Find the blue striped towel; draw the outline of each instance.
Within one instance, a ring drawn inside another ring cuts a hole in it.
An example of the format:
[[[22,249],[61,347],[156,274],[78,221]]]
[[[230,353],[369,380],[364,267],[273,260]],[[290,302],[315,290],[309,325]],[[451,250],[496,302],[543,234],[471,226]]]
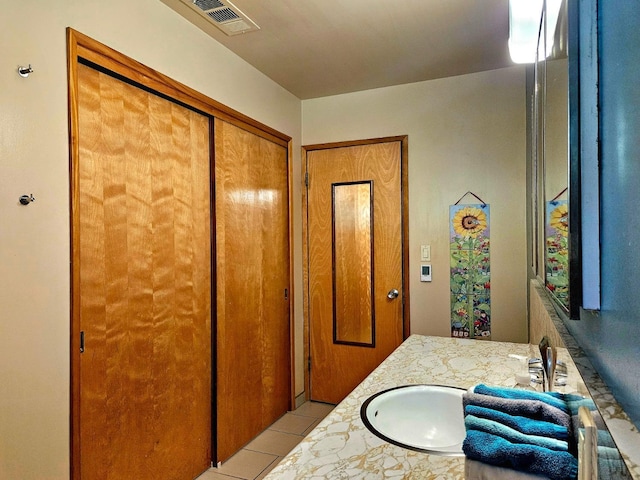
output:
[[[577,459],[568,452],[551,450],[537,445],[513,443],[499,436],[477,430],[467,430],[467,435],[463,443],[463,451],[468,458],[489,464],[547,476],[553,480],[563,480],[576,478],[578,470]]]
[[[541,401],[561,410],[568,413],[569,411],[566,401],[556,396],[541,392],[513,388],[501,387],[491,387],[483,384],[479,384],[471,389],[474,393],[502,398],[518,400],[534,400]]]
[[[498,410],[477,405],[470,404],[464,408],[465,415],[472,415],[476,417],[495,421],[519,431],[523,434],[547,437],[566,440],[569,436],[569,430],[567,427],[554,423],[546,421],[533,419],[526,416],[514,415],[510,415]]]
[[[517,400],[470,393],[463,394],[463,406],[474,405],[493,409],[510,415],[523,416],[536,420],[541,420],[558,424],[568,429],[571,425],[571,418],[569,414],[544,402],[533,400]]]
[[[503,424],[495,421],[476,417],[472,415],[467,415],[464,420],[465,426],[467,430],[477,430],[499,436],[513,443],[522,444],[528,444],[535,445],[557,451],[568,451],[568,442],[565,440],[554,439],[554,438],[525,434]]]

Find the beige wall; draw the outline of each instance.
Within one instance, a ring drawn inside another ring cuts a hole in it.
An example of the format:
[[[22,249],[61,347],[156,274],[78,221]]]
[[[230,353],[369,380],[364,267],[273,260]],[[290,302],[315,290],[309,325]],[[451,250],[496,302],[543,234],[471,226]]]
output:
[[[70,386],[69,319],[69,200],[65,28],[69,26],[245,114],[293,137],[296,180],[300,177],[299,162],[301,119],[301,102],[172,11],[158,0],[61,0],[48,4],[40,0],[0,1],[0,176],[0,479],[69,479],[69,390]],[[16,74],[17,66],[32,63],[35,71],[27,80]],[[32,192],[37,201],[27,207],[18,206],[18,197]],[[300,272],[301,242],[296,242],[297,272]],[[301,312],[301,289],[296,290],[296,310]],[[301,238],[300,222],[296,220],[296,238]],[[300,198],[299,182],[295,181],[295,197]],[[301,275],[297,273],[296,283],[301,284]],[[301,216],[297,205],[294,218]]]
[[[409,134],[409,196],[411,329],[413,333],[450,336],[449,293],[449,205],[453,204],[469,189],[490,204],[491,226],[492,334],[493,340],[523,342],[528,341],[526,310],[527,299],[525,213],[525,71],[522,66],[507,69],[303,101],[303,144],[311,144]],[[420,248],[422,244],[431,245],[433,283],[419,282]],[[477,203],[473,197],[467,196],[462,203]]]

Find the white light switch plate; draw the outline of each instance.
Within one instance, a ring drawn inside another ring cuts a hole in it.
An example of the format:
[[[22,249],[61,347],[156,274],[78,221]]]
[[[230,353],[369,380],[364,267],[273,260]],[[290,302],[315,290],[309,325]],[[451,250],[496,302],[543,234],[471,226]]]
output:
[[[430,245],[422,245],[421,248],[421,261],[431,261],[431,256]]]

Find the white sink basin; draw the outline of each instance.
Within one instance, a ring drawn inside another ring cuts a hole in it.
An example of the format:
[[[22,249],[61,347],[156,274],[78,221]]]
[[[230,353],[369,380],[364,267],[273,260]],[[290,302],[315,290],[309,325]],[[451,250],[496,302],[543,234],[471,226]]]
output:
[[[466,434],[464,424],[462,397],[466,390],[455,387],[432,385],[406,385],[376,393],[367,399],[361,407],[361,417],[366,427],[377,436],[393,444],[413,450],[440,455],[463,455],[461,446]]]

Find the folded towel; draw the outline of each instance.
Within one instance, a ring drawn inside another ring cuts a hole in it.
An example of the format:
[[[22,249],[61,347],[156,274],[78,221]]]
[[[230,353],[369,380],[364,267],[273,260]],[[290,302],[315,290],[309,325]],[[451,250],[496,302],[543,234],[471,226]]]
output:
[[[465,408],[469,405],[475,405],[493,409],[507,414],[527,417],[536,420],[541,420],[553,423],[569,428],[571,424],[571,418],[569,414],[544,402],[533,400],[518,400],[495,397],[466,392],[463,396],[463,407]]]
[[[510,415],[498,410],[476,405],[467,405],[464,410],[465,415],[473,415],[477,417],[495,421],[517,430],[524,434],[548,437],[559,439],[567,439],[569,436],[569,428],[551,422],[540,420],[536,420],[528,417],[516,415]]]
[[[598,474],[599,478],[610,479],[624,479],[631,478],[625,462],[620,455],[617,448],[603,447],[598,447]]]
[[[597,443],[598,447],[609,448],[615,449],[617,451],[617,447],[611,435],[606,431],[598,429],[597,434]],[[584,428],[578,428],[578,432],[584,432]],[[576,442],[578,437],[576,435]]]
[[[601,416],[597,410],[592,410],[591,414],[598,431],[602,431],[606,432],[608,431],[605,423]],[[582,426],[582,423],[579,416],[577,412],[571,417],[572,430],[574,434],[577,443],[577,433]]]
[[[595,404],[594,409],[590,412],[595,424],[597,428],[597,446],[614,447],[616,446],[611,436],[608,431],[607,427],[599,412],[595,410]],[[577,412],[571,416],[572,427],[571,431],[572,431],[573,440],[570,444],[573,446],[572,451],[577,452],[577,448],[579,441],[579,432],[584,430],[581,420]]]
[[[502,398],[520,400],[532,400],[541,401],[561,410],[565,412],[569,412],[566,401],[556,395],[551,395],[548,393],[514,388],[500,387],[493,387],[482,384],[478,384],[470,390],[474,393]]]
[[[466,458],[465,461],[465,480],[541,480],[549,478],[547,477],[530,473],[517,471],[512,469],[495,466]]]
[[[553,391],[549,392],[545,392],[546,394],[565,401],[567,402],[569,401],[580,400],[585,399],[585,397],[578,394],[569,393],[565,393]]]
[[[567,405],[570,415],[577,415],[580,406],[584,406],[588,408],[588,409],[592,411],[596,410],[596,406],[591,399],[584,398],[575,399],[565,400],[566,405]]]
[[[613,447],[597,446],[598,454],[598,458],[606,460],[623,460],[617,448]]]
[[[611,435],[606,431],[598,429],[597,436],[597,446],[605,448],[613,448],[618,453],[618,449]]]
[[[551,450],[534,445],[512,443],[501,437],[477,430],[468,430],[462,448],[466,456],[472,459],[493,465],[547,476],[551,479],[558,480],[574,479],[578,471],[577,459],[568,452]]]
[[[575,413],[572,417],[575,438],[575,442],[578,443],[578,433],[585,430],[584,429],[578,415],[577,410],[580,403],[591,410],[591,415],[597,427],[598,474],[599,478],[608,479],[631,479],[629,471],[605,423],[593,402],[587,399],[579,400],[572,399],[568,403],[570,410]]]
[[[540,436],[524,434],[501,423],[486,419],[476,417],[472,415],[467,415],[464,420],[466,430],[476,430],[492,434],[503,438],[511,443],[536,445],[550,450],[559,451],[568,451],[568,442],[565,440],[561,440]]]

